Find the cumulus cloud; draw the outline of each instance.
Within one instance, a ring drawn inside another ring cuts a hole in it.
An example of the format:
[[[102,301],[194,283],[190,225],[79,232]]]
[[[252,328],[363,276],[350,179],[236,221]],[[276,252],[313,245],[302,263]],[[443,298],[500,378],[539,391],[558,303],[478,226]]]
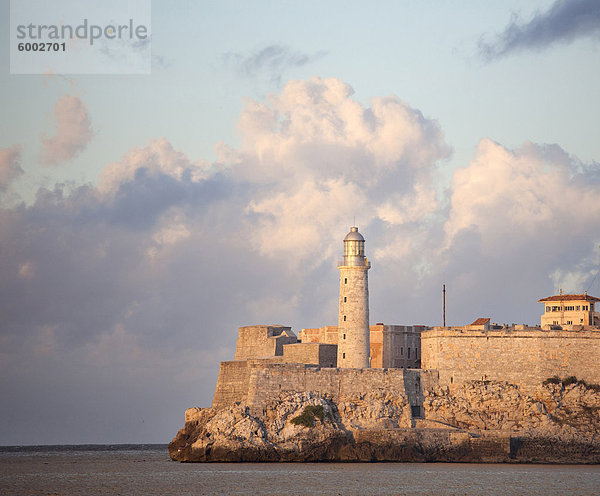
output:
[[[180,182],[185,174],[193,182],[198,183],[212,174],[211,164],[203,160],[193,163],[181,152],[174,150],[171,144],[164,138],[151,140],[146,146],[129,150],[119,162],[112,163],[105,167],[101,173],[99,181],[99,190],[103,193],[107,194],[116,192],[122,184],[127,183],[134,179],[135,174],[141,171],[151,177],[157,177],[163,174]]]
[[[304,66],[325,56],[328,52],[322,51],[311,54],[295,51],[288,46],[276,44],[272,44],[263,47],[251,53],[227,53],[224,57],[226,62],[233,65],[238,72],[243,75],[249,77],[266,74],[273,81],[280,82],[283,75],[287,70],[298,67]]]
[[[488,42],[482,39],[479,45],[481,56],[488,60],[496,59],[510,54],[517,51],[531,49],[541,50],[555,43],[569,43],[577,38],[589,36],[597,37],[600,33],[600,3],[596,0],[557,0],[546,12],[537,12],[530,21],[524,22],[517,14],[513,14],[510,22],[501,33],[496,36],[494,41]]]
[[[23,170],[20,166],[20,158],[21,148],[17,145],[12,146],[12,147],[0,149],[0,191],[6,190],[14,180],[23,174]]]
[[[531,237],[542,243],[553,243],[561,245],[566,241],[588,235],[588,230],[600,214],[600,204],[597,186],[590,185],[577,166],[577,162],[559,147],[529,143],[514,151],[488,139],[483,139],[479,144],[475,157],[468,167],[457,170],[453,178],[450,216],[445,228],[449,240],[462,229],[474,226],[481,232],[489,250],[502,254],[510,247],[520,247],[524,243],[531,243]],[[568,226],[568,230],[557,229],[557,226]]]
[[[344,226],[348,224],[350,212],[360,212],[362,221],[365,225],[372,219],[364,212],[369,212],[368,199],[365,193],[354,183],[331,179],[317,182],[310,180],[298,185],[294,192],[285,189],[281,192],[254,199],[249,203],[247,211],[257,216],[255,243],[263,253],[272,256],[276,255],[289,257],[290,264],[306,264],[307,260],[313,260],[309,266],[313,267],[332,255],[331,244],[334,240],[329,237],[330,228],[335,225]]]
[[[448,323],[465,324],[482,315],[496,320],[534,323],[539,317],[536,300],[551,293],[554,285],[570,282],[587,290],[597,272],[600,185],[595,164],[583,164],[558,146],[527,143],[514,151],[488,139],[481,140],[472,162],[456,171],[445,199],[436,195],[437,165],[452,153],[437,123],[397,97],[378,97],[365,104],[354,99],[351,87],[335,78],[293,81],[263,101],[248,101],[239,119],[240,147],[218,146],[219,161],[212,163],[189,157],[163,137],[134,148],[102,171],[98,186],[40,188],[35,203],[0,207],[0,345],[0,395],[13,398],[0,429],[4,443],[21,442],[12,432],[29,432],[32,442],[167,442],[185,407],[210,404],[220,360],[231,359],[238,326],[262,323],[283,323],[298,328],[336,324],[338,277],[336,262],[342,252],[342,240],[354,217],[367,242],[367,254],[374,264],[370,272],[371,319],[394,324],[438,324],[441,319],[441,283],[446,274]],[[147,415],[144,425],[131,411]],[[74,420],[64,427],[65,414]]]
[[[353,88],[337,79],[312,78],[306,81],[289,81],[279,95],[271,95],[266,102],[248,101],[238,124],[244,143],[237,157],[235,172],[246,180],[272,186],[265,198],[255,199],[249,204],[248,211],[258,215],[256,242],[263,253],[287,256],[299,246],[304,248],[292,258],[297,261],[308,259],[318,263],[331,254],[333,240],[326,234],[332,225],[349,225],[355,215],[363,225],[380,216],[382,220],[395,222],[397,229],[408,228],[408,224],[424,217],[437,205],[431,177],[437,163],[448,157],[451,152],[436,121],[425,118],[420,112],[396,97],[375,98],[367,108],[352,97]],[[276,238],[274,233],[287,233]]]
[[[590,170],[558,146],[529,143],[512,150],[489,139],[482,139],[470,164],[455,171],[451,186],[450,205],[439,259],[453,283],[456,297],[476,308],[489,308],[501,313],[493,301],[503,301],[515,321],[536,322],[531,316],[536,299],[557,292],[560,287],[568,291],[581,292],[588,288],[598,267],[595,251],[600,240],[596,227],[600,212],[600,185],[591,180]],[[481,291],[472,291],[477,284]]]
[[[69,161],[84,150],[92,137],[93,133],[87,107],[79,97],[71,95],[67,95],[58,99],[54,108],[56,134],[50,137],[42,136],[41,162],[47,165],[54,165]]]

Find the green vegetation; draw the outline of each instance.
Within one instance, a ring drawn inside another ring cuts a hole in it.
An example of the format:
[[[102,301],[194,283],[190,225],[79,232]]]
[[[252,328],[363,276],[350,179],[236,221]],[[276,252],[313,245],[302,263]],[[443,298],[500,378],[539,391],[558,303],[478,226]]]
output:
[[[581,406],[583,413],[587,414],[588,415],[592,415],[592,416],[596,414],[600,411],[600,407],[599,406],[581,405]]]
[[[557,376],[554,376],[543,381],[543,385],[554,384],[561,385],[564,387],[575,384],[583,386],[584,388],[598,392],[600,392],[600,384],[588,384],[586,381],[577,379],[575,376],[571,376],[561,379]]]
[[[305,407],[301,415],[291,419],[291,423],[297,425],[301,425],[305,427],[313,427],[315,418],[319,418],[322,422],[324,420],[325,416],[324,410],[322,405],[310,405]],[[328,411],[328,419],[332,415]]]
[[[554,377],[549,378],[544,381],[543,380],[543,385],[554,384],[560,384],[562,383],[561,379],[557,376],[552,376]]]

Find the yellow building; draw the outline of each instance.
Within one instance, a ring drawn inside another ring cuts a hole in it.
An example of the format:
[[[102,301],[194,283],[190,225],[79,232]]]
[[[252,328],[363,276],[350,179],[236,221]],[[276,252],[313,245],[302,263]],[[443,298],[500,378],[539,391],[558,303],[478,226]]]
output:
[[[541,325],[543,329],[546,326],[600,326],[600,314],[595,311],[595,302],[599,302],[600,298],[592,297],[585,292],[582,294],[561,294],[543,298],[537,301],[544,303],[544,313],[541,317]]]

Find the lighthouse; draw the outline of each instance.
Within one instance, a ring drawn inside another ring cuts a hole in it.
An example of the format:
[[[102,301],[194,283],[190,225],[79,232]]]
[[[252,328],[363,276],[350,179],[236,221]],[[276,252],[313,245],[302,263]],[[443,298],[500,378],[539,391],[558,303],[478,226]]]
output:
[[[340,272],[340,283],[337,366],[343,368],[370,368],[369,298],[368,293],[368,271],[372,265],[365,256],[364,246],[365,240],[356,227],[352,227],[344,239],[344,258],[338,265]]]

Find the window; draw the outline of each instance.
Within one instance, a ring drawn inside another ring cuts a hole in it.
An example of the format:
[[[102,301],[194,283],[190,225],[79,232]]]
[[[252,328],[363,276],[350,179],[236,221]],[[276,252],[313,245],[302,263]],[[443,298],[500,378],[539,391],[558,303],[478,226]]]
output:
[[[567,323],[567,325],[569,325],[573,324],[573,322],[569,320],[565,323]]]
[[[409,360],[411,355],[411,351],[410,347],[408,347],[407,352],[407,353]]]
[[[345,354],[344,352],[342,358],[345,359]]]
[[[346,321],[346,317],[345,314],[343,317],[343,321]]]
[[[347,284],[347,278],[344,279],[344,284]]]
[[[401,346],[400,351],[401,356],[403,356],[403,346],[402,348]]]
[[[351,241],[344,241],[344,256],[360,256],[364,255],[364,241],[355,240]]]
[[[344,296],[343,300],[344,304],[347,300],[347,297]]]
[[[580,305],[576,306],[576,310],[579,311],[580,310],[580,306],[578,306]]]
[[[546,306],[546,310],[544,311],[549,312],[550,312],[551,309],[550,306]]]
[[[346,338],[346,334],[343,334],[343,340],[347,339]]]

